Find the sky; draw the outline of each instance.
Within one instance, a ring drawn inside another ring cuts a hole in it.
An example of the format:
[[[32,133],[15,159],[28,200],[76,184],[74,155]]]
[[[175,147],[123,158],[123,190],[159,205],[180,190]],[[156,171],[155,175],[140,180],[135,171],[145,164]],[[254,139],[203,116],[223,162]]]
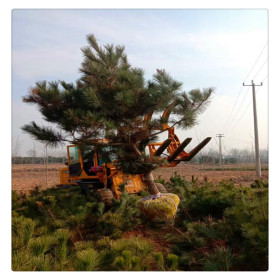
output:
[[[264,9],[179,9],[165,10],[161,9],[125,10],[118,9],[106,10],[28,10],[14,9],[12,13],[12,138],[21,141],[20,155],[24,155],[34,147],[34,142],[30,136],[22,132],[20,127],[34,120],[40,124],[45,124],[36,107],[22,102],[22,98],[37,81],[52,81],[63,80],[74,83],[81,75],[78,70],[82,60],[81,47],[86,46],[86,35],[92,33],[96,36],[100,44],[119,44],[125,46],[129,61],[132,66],[142,68],[145,72],[145,78],[150,80],[157,69],[164,69],[175,79],[183,83],[182,89],[186,91],[196,88],[216,87],[208,109],[198,117],[198,125],[188,130],[175,130],[181,141],[188,137],[194,138],[186,152],[208,136],[212,137],[211,141],[204,149],[206,153],[210,149],[218,150],[218,141],[217,134],[225,134],[222,140],[224,154],[234,148],[252,150],[254,145],[254,128],[252,94],[252,87],[244,87],[242,83],[249,85],[253,79],[257,86],[262,82],[262,86],[256,87],[256,93],[260,149],[268,149],[268,11]],[[36,147],[40,146],[37,142]]]

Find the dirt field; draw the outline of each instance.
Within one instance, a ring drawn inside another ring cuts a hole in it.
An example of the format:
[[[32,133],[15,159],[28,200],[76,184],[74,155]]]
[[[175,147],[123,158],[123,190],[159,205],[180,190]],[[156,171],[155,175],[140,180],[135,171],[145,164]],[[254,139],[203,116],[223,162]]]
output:
[[[222,180],[231,180],[238,185],[240,184],[249,185],[257,179],[256,174],[254,170],[254,166],[249,164],[245,164],[227,165],[223,167],[215,165],[205,165],[181,164],[173,168],[161,168],[155,171],[154,174],[155,179],[162,178],[167,180],[176,173],[184,177],[188,181],[192,180],[192,175],[197,178],[201,182],[208,180],[208,182],[219,182]],[[46,172],[46,166],[38,164],[34,165],[28,164],[16,164],[12,166],[12,189],[21,192],[27,192],[37,186],[38,186],[42,189],[54,186],[59,183],[59,170],[65,167],[65,165],[59,164],[48,164],[48,172]],[[267,165],[263,167],[262,176],[267,181],[268,177]]]
[[[198,179],[199,182],[203,182],[205,181],[217,183],[223,180],[229,181],[229,180],[233,181],[237,185],[249,185],[254,182],[257,178],[255,168],[252,164],[244,164],[226,165],[221,167],[217,165],[203,165],[185,164],[181,164],[173,168],[162,168],[154,172],[154,176],[156,179],[160,178],[167,179],[167,180],[175,174],[175,173],[179,175],[184,177],[187,181],[191,181],[193,176]],[[262,173],[262,179],[268,180],[268,166],[264,165]]]

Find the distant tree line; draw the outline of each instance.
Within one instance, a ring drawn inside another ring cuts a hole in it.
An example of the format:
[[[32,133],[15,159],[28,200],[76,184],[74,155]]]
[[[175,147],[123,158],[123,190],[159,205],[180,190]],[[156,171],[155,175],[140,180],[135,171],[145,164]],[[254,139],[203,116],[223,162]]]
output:
[[[222,157],[223,164],[248,163],[254,163],[255,161],[255,155],[254,151],[247,149],[231,149],[231,150],[224,153]],[[202,164],[219,164],[219,152],[211,149],[207,152],[200,152],[197,156],[193,158],[191,162],[193,163]],[[260,150],[260,154],[261,162],[264,163],[268,163],[268,150]]]
[[[45,164],[46,162],[46,158],[44,157],[23,157],[20,156],[16,157],[12,157],[12,164]],[[48,164],[57,163],[63,163],[66,161],[66,157],[58,157],[48,156],[47,161]]]
[[[250,150],[246,149],[233,149],[223,155],[223,164],[251,163],[255,162],[254,152]],[[200,164],[219,164],[219,151],[210,150],[206,153],[201,152],[191,160],[191,163]],[[32,154],[29,150],[29,156],[24,157],[20,156],[12,156],[12,164],[42,164],[46,163],[46,156],[38,156],[34,153]],[[57,156],[59,157],[52,156],[48,156],[48,164],[55,163],[60,163],[64,164],[67,159],[66,155],[64,156]],[[268,150],[261,150],[260,153],[262,163],[268,163]]]

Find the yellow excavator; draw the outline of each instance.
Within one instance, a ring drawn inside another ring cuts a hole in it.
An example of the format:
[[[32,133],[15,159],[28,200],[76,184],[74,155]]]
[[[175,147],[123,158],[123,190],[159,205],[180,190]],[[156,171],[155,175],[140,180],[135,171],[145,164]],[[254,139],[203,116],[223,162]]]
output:
[[[60,186],[80,185],[82,191],[86,192],[91,187],[96,189],[99,199],[107,204],[111,203],[113,196],[117,199],[121,196],[120,186],[123,185],[127,193],[134,194],[138,193],[146,188],[143,177],[143,175],[125,174],[117,169],[117,162],[111,149],[115,149],[117,144],[111,142],[107,139],[97,139],[92,141],[91,145],[84,146],[72,145],[67,146],[67,157],[68,155],[67,167],[60,170]],[[175,133],[174,127],[170,127],[167,122],[172,108],[170,105],[164,112],[162,118],[166,121],[162,125],[160,130],[164,131],[168,131],[168,138],[164,142],[150,143],[147,145],[150,156],[159,156],[166,160],[169,164],[163,167],[173,167],[183,161],[189,161],[211,140],[211,136],[206,138],[188,153],[183,149],[191,142],[192,138],[187,138],[181,143],[178,137]],[[161,192],[167,192],[162,184],[156,183],[157,188]],[[152,113],[145,116],[144,120],[147,122],[151,120]],[[166,149],[168,154],[163,154]]]

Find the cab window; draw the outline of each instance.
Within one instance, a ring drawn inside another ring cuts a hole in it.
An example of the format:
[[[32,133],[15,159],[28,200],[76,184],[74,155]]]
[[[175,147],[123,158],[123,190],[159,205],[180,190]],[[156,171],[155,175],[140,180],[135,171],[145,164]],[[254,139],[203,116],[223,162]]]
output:
[[[76,147],[69,147],[69,158],[70,164],[76,163],[79,162],[79,150],[78,146],[74,146]]]

